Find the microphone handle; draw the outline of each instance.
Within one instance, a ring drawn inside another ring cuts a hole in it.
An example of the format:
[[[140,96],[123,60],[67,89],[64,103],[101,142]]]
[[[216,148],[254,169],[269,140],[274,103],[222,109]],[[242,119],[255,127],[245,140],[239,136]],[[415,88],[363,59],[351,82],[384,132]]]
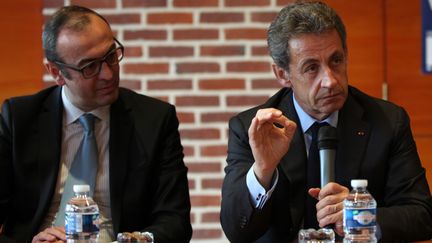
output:
[[[322,149],[319,151],[320,155],[320,168],[321,184],[321,188],[322,188],[330,182],[333,182],[335,179],[335,175],[334,170],[335,172],[335,167],[334,163],[335,163],[336,150],[334,149]]]

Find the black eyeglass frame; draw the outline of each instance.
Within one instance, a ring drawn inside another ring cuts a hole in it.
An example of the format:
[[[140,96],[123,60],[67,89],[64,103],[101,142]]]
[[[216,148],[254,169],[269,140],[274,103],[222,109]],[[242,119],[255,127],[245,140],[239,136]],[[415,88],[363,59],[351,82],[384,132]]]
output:
[[[100,73],[103,62],[105,62],[110,66],[112,66],[116,65],[123,59],[124,55],[124,47],[114,36],[113,38],[115,42],[116,42],[118,46],[107,53],[101,58],[96,59],[85,64],[84,66],[80,67],[68,64],[58,61],[53,61],[58,65],[63,66],[71,69],[75,71],[80,72],[82,76],[86,79],[89,79],[96,76]],[[96,62],[99,62],[99,66],[98,71],[93,74],[89,76],[85,75],[83,70]],[[108,58],[111,54],[116,53],[120,48],[122,54],[119,59],[119,57],[117,57],[117,61],[115,64],[111,64],[107,62],[106,62],[106,58]]]

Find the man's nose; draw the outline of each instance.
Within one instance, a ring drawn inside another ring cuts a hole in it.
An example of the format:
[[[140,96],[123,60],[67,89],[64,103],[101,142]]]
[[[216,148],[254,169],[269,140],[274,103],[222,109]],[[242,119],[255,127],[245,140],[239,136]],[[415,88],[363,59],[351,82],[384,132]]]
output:
[[[109,80],[112,79],[113,75],[113,70],[111,66],[109,65],[104,61],[101,64],[101,69],[99,73],[99,79],[105,80]]]
[[[337,82],[334,71],[329,67],[325,67],[323,70],[323,74],[321,84],[322,87],[330,88],[334,86]]]

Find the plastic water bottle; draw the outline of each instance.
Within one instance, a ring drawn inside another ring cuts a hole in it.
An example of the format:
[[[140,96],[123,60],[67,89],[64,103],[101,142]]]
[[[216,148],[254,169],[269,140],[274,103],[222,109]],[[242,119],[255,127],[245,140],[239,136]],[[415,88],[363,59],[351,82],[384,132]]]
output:
[[[75,195],[66,205],[65,210],[65,228],[67,243],[94,243],[98,241],[99,231],[99,209],[97,205],[91,197],[89,197],[89,185],[74,185],[73,188]]]
[[[345,235],[343,242],[346,243],[373,243],[378,242],[375,235],[376,229],[376,201],[367,190],[367,180],[351,180],[352,191],[344,201],[344,208],[343,212],[344,218],[343,222]]]

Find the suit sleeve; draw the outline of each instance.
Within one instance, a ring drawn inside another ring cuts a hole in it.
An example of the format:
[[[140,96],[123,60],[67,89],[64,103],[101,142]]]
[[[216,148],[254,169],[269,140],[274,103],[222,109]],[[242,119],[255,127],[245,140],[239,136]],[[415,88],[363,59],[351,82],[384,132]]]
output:
[[[378,205],[378,212],[377,219],[381,229],[382,235],[382,242],[411,241],[428,239],[432,239],[432,200],[430,191],[426,180],[425,171],[421,164],[410,128],[408,116],[404,110],[400,108],[400,112],[396,120],[395,131],[389,153],[388,169],[386,188],[384,198],[384,205]]]
[[[152,214],[154,219],[149,227],[144,230],[154,233],[155,242],[161,243],[180,242],[189,242],[191,238],[192,232],[190,221],[190,203],[188,186],[187,171],[183,161],[183,149],[180,140],[180,136],[178,130],[179,123],[176,116],[175,108],[172,106],[163,126],[163,133],[158,144],[160,149],[157,155],[159,158],[159,163],[156,171],[157,175],[155,181],[156,188],[154,193]]]
[[[2,228],[0,232],[5,231],[4,225],[8,217],[8,213],[10,210],[10,205],[12,194],[13,183],[12,172],[12,146],[10,126],[9,117],[10,113],[8,108],[7,101],[2,105],[2,110],[0,116],[0,228]],[[15,242],[0,233],[0,242]]]
[[[225,176],[222,189],[221,218],[221,223],[224,231],[228,239],[232,242],[250,242],[259,238],[264,235],[268,228],[270,223],[272,201],[271,198],[267,201],[262,209],[256,209],[250,199],[250,195],[246,183],[246,176],[248,171],[254,162],[252,152],[249,145],[246,125],[240,121],[239,117],[235,117],[230,120],[229,127],[229,135],[227,165],[225,169]]]

